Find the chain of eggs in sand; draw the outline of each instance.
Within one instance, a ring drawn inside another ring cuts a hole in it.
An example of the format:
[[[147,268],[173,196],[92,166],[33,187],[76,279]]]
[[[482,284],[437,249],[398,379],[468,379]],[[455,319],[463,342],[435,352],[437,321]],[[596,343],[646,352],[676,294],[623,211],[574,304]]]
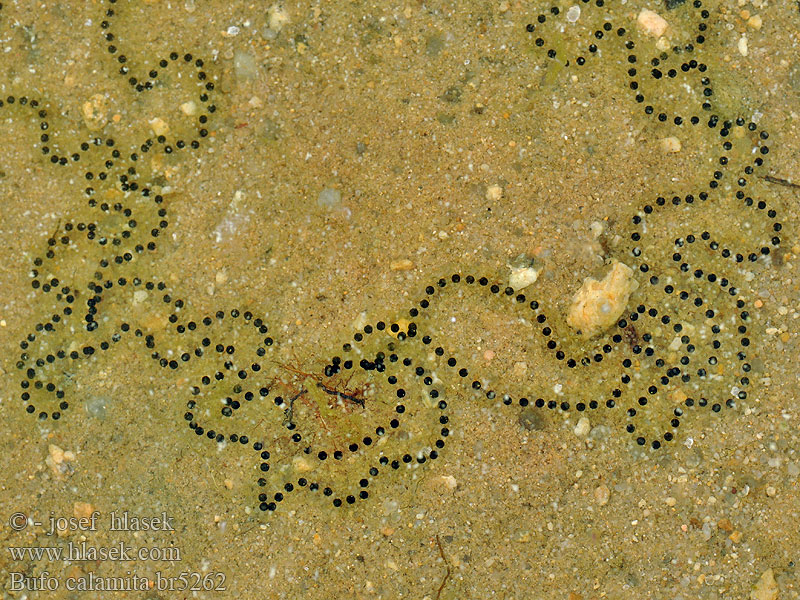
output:
[[[49,240],[45,254],[35,259],[31,273],[37,301],[51,315],[36,324],[20,345],[21,399],[24,410],[41,420],[59,420],[70,407],[68,374],[93,363],[94,357],[132,341],[145,347],[151,358],[174,379],[186,372],[188,397],[170,400],[200,442],[251,453],[260,509],[269,512],[305,490],[339,507],[368,498],[377,476],[387,472],[411,473],[416,466],[438,458],[450,434],[447,389],[460,380],[473,400],[565,412],[624,411],[625,427],[639,445],[657,449],[674,440],[683,415],[692,408],[716,412],[747,395],[748,312],[734,281],[739,263],[754,262],[778,248],[780,226],[774,210],[746,193],[746,185],[767,154],[766,133],[741,117],[728,119],[715,113],[710,75],[700,57],[710,16],[698,0],[691,5],[697,30],[692,41],[647,60],[636,52],[638,35],[603,19],[580,55],[564,57],[548,40],[552,23],[563,23],[564,12],[554,6],[523,27],[549,58],[571,68],[588,68],[604,52],[624,56],[633,103],[649,117],[678,128],[705,127],[719,143],[719,156],[707,184],[690,194],[653,196],[631,217],[625,260],[646,280],[628,311],[608,334],[591,341],[577,341],[557,316],[549,315],[538,301],[479,274],[456,272],[434,281],[402,319],[366,326],[316,373],[301,365],[276,366],[276,344],[263,320],[246,310],[228,309],[191,318],[188,304],[159,279],[143,277],[145,259],[157,255],[159,238],[169,226],[166,201],[148,181],[147,153],[172,154],[200,148],[214,112],[214,84],[201,59],[174,51],[140,73],[130,68],[115,33],[116,1],[110,1],[99,26],[109,54],[133,91],[146,95],[161,74],[177,70],[194,79],[200,115],[184,137],[155,136],[125,151],[112,139],[93,136],[75,149],[61,148],[49,127],[47,106],[32,98],[8,96],[0,109],[32,110],[41,130],[38,148],[55,166],[79,169],[93,157],[103,167],[84,171],[89,208],[98,216],[95,221],[68,221]],[[446,349],[446,338],[425,329],[426,314],[466,293],[481,294],[504,310],[535,322],[554,368],[577,372],[592,390],[591,397],[572,402],[546,397],[516,397],[494,388]],[[731,247],[706,230],[681,232],[668,251],[644,245],[650,221],[674,211],[704,211],[728,210],[749,211],[769,228],[751,248]],[[703,99],[692,113],[672,114],[658,104],[658,91],[671,82],[699,89]],[[680,405],[673,403],[663,429],[644,435],[637,418],[677,388],[682,392]],[[586,4],[584,13],[602,19],[603,0]],[[728,365],[723,378],[714,367],[722,360]],[[737,152],[744,143],[755,153]]]

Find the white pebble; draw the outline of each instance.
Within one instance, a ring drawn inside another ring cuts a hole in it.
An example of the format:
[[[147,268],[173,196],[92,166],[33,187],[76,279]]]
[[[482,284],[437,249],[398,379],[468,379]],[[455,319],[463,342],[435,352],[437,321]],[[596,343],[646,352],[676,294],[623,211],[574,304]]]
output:
[[[609,488],[605,485],[600,485],[595,489],[593,494],[596,502],[598,505],[602,506],[608,503],[610,496],[610,492]]]
[[[677,153],[681,151],[682,145],[680,141],[677,137],[671,136],[660,140],[660,144],[661,148],[664,153]]]
[[[747,57],[749,52],[748,47],[748,41],[746,35],[742,35],[739,40],[737,46],[739,53],[743,56]]]
[[[494,184],[487,187],[485,196],[487,200],[492,201],[497,201],[501,199],[503,195],[503,189],[500,185]]]
[[[188,116],[194,116],[197,112],[197,104],[193,101],[189,101],[180,105],[180,109],[184,114]]]
[[[508,283],[509,287],[517,291],[524,289],[533,283],[538,279],[539,271],[533,267],[528,267],[524,268],[512,268]]]
[[[270,29],[278,33],[290,20],[288,12],[279,4],[274,4],[268,11],[268,24]]]
[[[148,121],[155,135],[160,136],[167,134],[169,130],[169,125],[162,119],[157,117]]]
[[[571,23],[575,23],[579,18],[581,14],[581,9],[579,5],[574,5],[567,10],[566,16],[566,20]]]
[[[591,427],[590,420],[586,417],[581,417],[578,422],[573,431],[577,437],[584,437],[590,433]]]

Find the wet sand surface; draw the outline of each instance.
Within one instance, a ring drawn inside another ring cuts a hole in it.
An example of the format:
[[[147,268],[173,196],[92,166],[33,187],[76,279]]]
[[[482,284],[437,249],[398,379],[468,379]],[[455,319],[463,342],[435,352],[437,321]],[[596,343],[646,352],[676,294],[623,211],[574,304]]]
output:
[[[800,79],[798,3],[752,1],[624,2],[288,3],[181,1],[33,3],[13,0],[0,7],[0,234],[0,449],[0,569],[4,598],[534,598],[783,599],[799,597],[797,343],[799,306],[797,225]],[[632,267],[637,286],[626,306],[625,324],[586,341],[565,320],[585,277],[603,278],[615,260]],[[115,548],[121,544],[143,556],[37,557],[24,548]],[[111,530],[111,514],[161,518],[156,531]],[[522,263],[539,273],[532,285],[506,295],[511,267]],[[96,510],[96,529],[50,532],[49,518],[89,519]],[[650,8],[669,23],[661,38],[648,34],[636,18]]]

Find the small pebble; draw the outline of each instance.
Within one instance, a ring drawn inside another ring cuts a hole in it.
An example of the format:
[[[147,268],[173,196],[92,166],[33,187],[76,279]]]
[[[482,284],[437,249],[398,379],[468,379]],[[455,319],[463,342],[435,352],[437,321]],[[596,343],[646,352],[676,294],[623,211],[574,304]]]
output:
[[[600,485],[594,489],[593,493],[595,501],[598,505],[603,506],[608,503],[610,496],[610,489],[605,485]]]
[[[577,437],[584,437],[588,435],[591,430],[591,425],[590,420],[586,417],[581,417],[578,422],[573,431]]]
[[[533,284],[538,278],[541,268],[534,259],[523,254],[518,256],[509,264],[510,272],[508,282],[508,286],[514,290],[519,291]]]
[[[103,94],[95,94],[82,104],[82,112],[84,123],[90,131],[99,131],[107,124],[107,100]]]
[[[73,514],[75,518],[82,519],[86,519],[90,518],[95,509],[93,505],[89,503],[85,502],[75,502],[73,505]]]
[[[661,139],[659,143],[661,148],[664,153],[677,153],[681,151],[682,145],[680,141],[677,137],[673,136]]]
[[[749,55],[748,45],[748,41],[746,35],[742,35],[737,43],[737,47],[740,54],[745,57]]]
[[[642,9],[637,18],[637,23],[641,30],[646,34],[657,38],[662,36],[665,32],[668,26],[667,21],[657,13],[648,9]]]
[[[154,118],[148,121],[148,122],[153,132],[158,136],[166,135],[169,131],[169,127],[167,123],[162,119],[158,118]]]
[[[571,23],[577,22],[580,17],[581,13],[581,9],[579,5],[575,5],[570,7],[567,11],[566,16],[566,20]]]
[[[73,452],[64,450],[54,444],[50,444],[48,448],[49,455],[46,457],[45,462],[56,476],[69,475],[74,472],[74,468],[71,463],[75,460],[75,456]]]
[[[416,266],[411,260],[407,259],[399,259],[391,262],[390,265],[390,269],[393,271],[407,271],[412,269]]]
[[[237,79],[244,81],[254,80],[258,74],[258,66],[255,59],[252,54],[238,49],[234,54],[234,69]]]
[[[324,188],[319,194],[317,200],[318,206],[326,208],[336,208],[341,202],[341,192],[334,188]]]
[[[664,500],[665,504],[670,507],[674,507],[677,503],[677,502],[676,498],[669,496],[671,497],[666,497]]]
[[[440,487],[446,490],[451,491],[455,490],[458,485],[456,478],[451,475],[443,475],[438,478],[438,482]]]
[[[497,201],[501,199],[504,191],[501,185],[493,184],[489,186],[488,185],[485,196],[487,200],[492,201]]]
[[[290,23],[290,18],[288,13],[282,5],[278,4],[273,4],[268,11],[268,24],[270,29],[276,32],[280,32],[286,24]]]
[[[777,495],[777,491],[775,487],[773,486],[767,486],[765,490],[766,495],[769,497],[774,497]]]
[[[773,568],[772,570],[771,568],[764,571],[756,584],[753,588],[750,595],[750,600],[775,600],[778,598],[779,588],[774,576]]]
[[[194,116],[197,112],[197,104],[193,101],[189,101],[180,105],[180,109],[184,114],[188,116]]]

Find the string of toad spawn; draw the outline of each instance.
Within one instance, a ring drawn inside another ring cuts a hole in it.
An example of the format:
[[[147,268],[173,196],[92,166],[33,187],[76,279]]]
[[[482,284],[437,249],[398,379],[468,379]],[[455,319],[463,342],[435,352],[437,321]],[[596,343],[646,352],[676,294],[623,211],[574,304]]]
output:
[[[142,260],[158,256],[159,240],[170,224],[166,202],[145,157],[197,150],[209,135],[209,123],[216,112],[214,82],[202,59],[175,51],[140,71],[130,65],[116,20],[117,0],[110,0],[99,26],[109,55],[134,93],[146,94],[171,73],[190,73],[197,102],[192,129],[181,136],[156,135],[131,144],[128,151],[112,138],[92,136],[76,148],[64,148],[50,128],[48,104],[28,96],[9,96],[0,102],[0,110],[33,111],[41,132],[37,146],[56,168],[82,169],[87,183],[84,192],[94,220],[67,220],[49,240],[46,251],[32,263],[31,283],[42,317],[20,344],[18,363],[23,410],[41,420],[60,420],[71,409],[66,376],[130,339],[143,345],[168,378],[174,370],[188,379],[188,399],[173,399],[176,413],[201,442],[248,453],[256,475],[258,506],[265,512],[309,492],[339,507],[369,498],[380,474],[412,469],[439,457],[451,432],[450,389],[491,406],[518,406],[530,410],[622,413],[625,428],[638,445],[656,450],[675,439],[682,420],[694,409],[718,412],[748,397],[750,326],[745,293],[733,283],[742,277],[740,265],[768,260],[779,247],[781,226],[774,208],[747,191],[756,169],[763,168],[768,134],[743,117],[726,117],[714,107],[714,88],[702,57],[710,15],[699,0],[684,8],[696,28],[691,41],[644,60],[638,33],[613,24],[602,0],[582,1],[591,40],[584,53],[563,58],[547,27],[577,18],[554,6],[523,27],[556,68],[587,68],[604,52],[622,55],[634,105],[643,107],[645,117],[675,128],[705,128],[718,146],[714,168],[690,194],[652,194],[632,216],[625,242],[612,255],[629,263],[649,283],[636,292],[636,303],[606,335],[578,341],[542,302],[466,269],[435,280],[403,318],[366,325],[322,366],[280,364],[267,323],[250,311],[231,308],[200,316],[163,281],[142,276]],[[513,396],[464,364],[436,329],[436,306],[456,303],[463,294],[471,294],[536,324],[553,370],[573,372],[591,385],[586,399],[576,388],[573,403],[545,393]],[[713,230],[689,228],[687,215],[725,213],[753,220],[760,229],[749,233],[751,247],[735,247]],[[700,102],[679,113],[663,106],[671,86],[699,90]],[[671,243],[646,243],[657,224],[672,218],[681,230]],[[668,412],[659,430],[641,421],[656,406]]]

